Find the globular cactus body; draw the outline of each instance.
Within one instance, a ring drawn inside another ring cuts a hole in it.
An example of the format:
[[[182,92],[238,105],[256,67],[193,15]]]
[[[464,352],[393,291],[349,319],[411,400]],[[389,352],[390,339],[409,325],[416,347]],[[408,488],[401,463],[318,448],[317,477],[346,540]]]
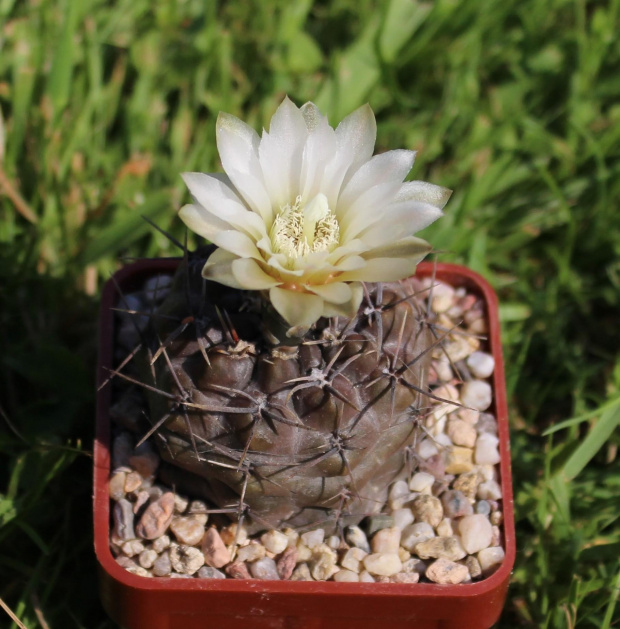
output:
[[[148,387],[150,418],[158,446],[177,485],[188,487],[233,517],[243,516],[252,530],[289,526],[304,527],[315,525],[331,530],[360,520],[364,515],[378,511],[385,502],[388,484],[405,472],[405,453],[419,435],[419,415],[428,404],[426,380],[433,338],[411,280],[365,285],[365,297],[356,317],[320,319],[304,337],[289,345],[266,342],[274,336],[262,329],[257,294],[226,288],[200,277],[200,261],[181,266],[169,295],[152,320],[148,350],[143,353],[142,377]]]

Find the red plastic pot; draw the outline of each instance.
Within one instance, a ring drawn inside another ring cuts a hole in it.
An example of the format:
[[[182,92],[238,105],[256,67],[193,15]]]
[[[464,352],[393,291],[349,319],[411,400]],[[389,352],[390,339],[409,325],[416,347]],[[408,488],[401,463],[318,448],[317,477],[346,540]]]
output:
[[[94,450],[94,517],[95,549],[100,568],[100,593],[105,608],[111,617],[125,629],[364,629],[379,627],[398,629],[487,629],[497,621],[503,608],[515,555],[515,543],[509,436],[504,373],[497,308],[497,297],[488,283],[476,273],[457,265],[423,263],[418,266],[418,276],[427,276],[435,272],[437,278],[455,286],[464,286],[485,300],[488,316],[490,350],[495,358],[494,387],[494,409],[498,422],[501,455],[500,470],[503,499],[505,554],[504,562],[493,575],[479,582],[459,585],[355,583],[147,578],[131,574],[116,563],[109,548],[110,506],[108,483],[110,468],[110,386],[100,390],[98,400],[96,440]],[[112,366],[114,316],[112,309],[118,297],[117,285],[124,293],[136,289],[151,275],[175,269],[179,261],[170,259],[140,261],[120,270],[104,289],[101,314],[99,379],[103,382]]]

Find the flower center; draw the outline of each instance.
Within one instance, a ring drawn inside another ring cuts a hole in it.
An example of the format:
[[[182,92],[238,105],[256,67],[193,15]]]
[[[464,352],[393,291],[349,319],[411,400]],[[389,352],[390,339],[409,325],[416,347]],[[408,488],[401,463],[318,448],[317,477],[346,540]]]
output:
[[[301,196],[297,197],[294,205],[288,204],[281,208],[274,221],[270,231],[273,252],[282,253],[292,260],[306,255],[313,252],[332,251],[339,243],[340,230],[337,218],[329,207],[325,194],[319,193],[307,204],[303,206]]]

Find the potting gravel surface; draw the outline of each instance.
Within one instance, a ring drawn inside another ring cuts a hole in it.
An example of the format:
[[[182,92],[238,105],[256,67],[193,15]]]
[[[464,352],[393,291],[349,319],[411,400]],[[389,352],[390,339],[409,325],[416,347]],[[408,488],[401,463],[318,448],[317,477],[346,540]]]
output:
[[[206,502],[191,499],[162,484],[156,475],[161,459],[149,440],[135,448],[140,436],[126,429],[141,411],[138,391],[128,390],[113,407],[112,469],[109,486],[113,509],[110,546],[117,563],[132,573],[145,577],[226,579],[285,579],[307,581],[374,582],[459,584],[478,581],[492,574],[503,561],[501,489],[498,481],[499,443],[496,418],[486,410],[491,407],[493,392],[490,382],[495,361],[484,345],[487,323],[482,300],[463,289],[427,278],[418,281],[418,290],[427,295],[438,326],[452,331],[441,348],[435,348],[429,381],[433,395],[446,401],[432,400],[432,407],[423,421],[422,435],[410,449],[411,471],[407,480],[393,482],[381,514],[367,516],[359,525],[346,527],[342,536],[326,536],[322,529],[269,531],[250,537],[242,525],[214,522]],[[147,313],[155,301],[163,299],[171,277],[162,275],[151,278],[140,293],[126,295],[120,309]],[[117,358],[120,362],[139,342],[137,329],[146,323],[146,317],[120,313]]]

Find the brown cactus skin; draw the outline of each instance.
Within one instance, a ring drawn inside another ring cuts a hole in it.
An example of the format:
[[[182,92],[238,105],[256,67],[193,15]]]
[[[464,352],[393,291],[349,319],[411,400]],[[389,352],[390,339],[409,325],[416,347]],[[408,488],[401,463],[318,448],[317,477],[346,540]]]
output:
[[[387,498],[388,485],[404,473],[404,451],[418,437],[418,416],[428,404],[426,378],[434,340],[411,281],[366,285],[366,296],[355,318],[320,319],[297,345],[269,345],[262,334],[255,294],[223,287],[200,278],[201,256],[180,266],[169,295],[150,323],[151,344],[142,361],[142,375],[149,388],[150,421],[159,427],[154,437],[175,485],[205,498],[234,517],[242,516],[252,532],[267,528],[319,526],[332,531],[379,510]]]

